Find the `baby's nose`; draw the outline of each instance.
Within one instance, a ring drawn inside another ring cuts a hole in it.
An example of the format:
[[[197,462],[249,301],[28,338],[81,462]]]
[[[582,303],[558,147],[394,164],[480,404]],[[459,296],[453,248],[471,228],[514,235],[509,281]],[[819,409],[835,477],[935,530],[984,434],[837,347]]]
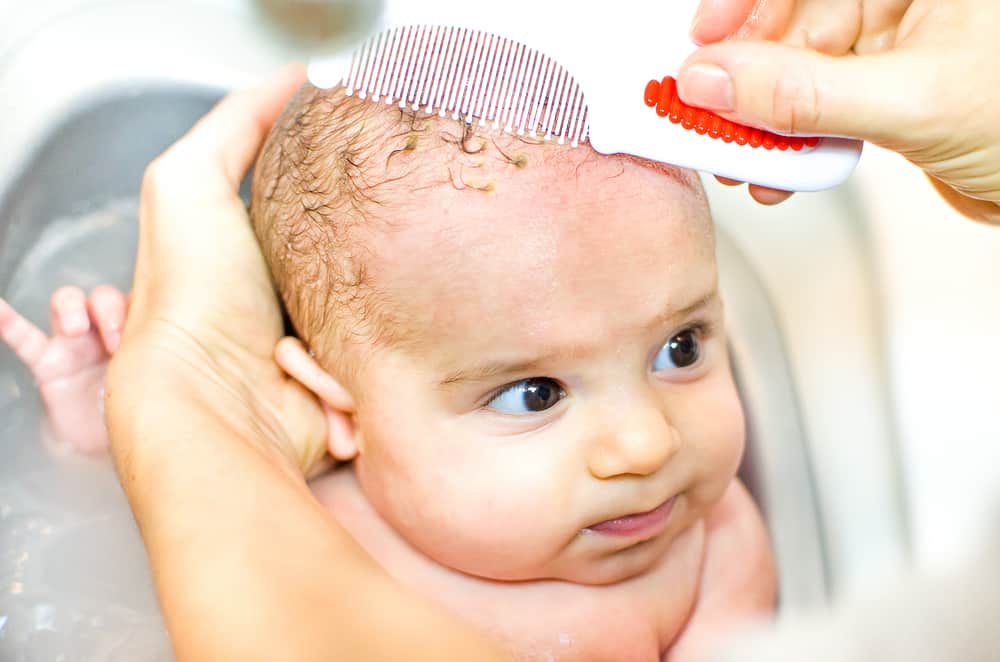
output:
[[[614,422],[609,422],[592,445],[589,460],[589,470],[596,478],[605,479],[623,475],[651,475],[664,466],[676,452],[680,445],[679,435],[668,419],[664,411],[655,402],[645,402],[642,406],[632,407]]]

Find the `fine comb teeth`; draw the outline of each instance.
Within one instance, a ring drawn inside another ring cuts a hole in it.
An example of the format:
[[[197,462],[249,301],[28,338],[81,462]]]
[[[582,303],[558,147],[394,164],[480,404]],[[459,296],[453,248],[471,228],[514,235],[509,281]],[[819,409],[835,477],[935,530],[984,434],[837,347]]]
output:
[[[437,26],[406,26],[387,30],[367,40],[353,55],[348,72],[341,81],[346,94],[420,111],[484,126],[491,124],[494,129],[509,133],[576,145],[588,139],[587,106],[581,89],[574,77],[551,57],[510,39],[472,29]]]
[[[851,173],[861,152],[861,142],[832,137],[817,138],[789,137],[734,124],[711,112],[683,104],[677,96],[674,77],[685,59],[697,48],[687,34],[699,0],[625,0],[584,5],[566,0],[505,0],[503,11],[458,0],[387,0],[380,30],[348,56],[314,59],[309,66],[309,79],[319,87],[343,86],[347,94],[443,116],[529,138],[575,145],[585,143],[602,154],[624,153],[779,189],[809,191],[835,186]]]
[[[347,94],[434,114],[484,126],[491,123],[493,129],[528,137],[569,143],[575,147],[589,138],[588,108],[577,80],[552,58],[532,48],[500,36],[469,29],[438,26],[407,26],[384,31],[367,40],[353,55],[348,73],[340,80]],[[645,104],[675,124],[711,138],[756,148],[799,151],[819,144],[819,138],[788,137],[731,122],[714,113],[685,104],[677,95],[675,79],[668,76],[659,81],[650,79],[642,93]]]

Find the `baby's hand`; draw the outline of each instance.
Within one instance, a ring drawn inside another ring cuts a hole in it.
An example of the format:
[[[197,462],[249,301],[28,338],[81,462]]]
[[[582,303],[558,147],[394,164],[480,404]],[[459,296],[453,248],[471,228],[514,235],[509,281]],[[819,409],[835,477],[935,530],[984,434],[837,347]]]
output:
[[[0,298],[0,336],[29,369],[34,377],[56,435],[84,453],[96,454],[107,450],[107,435],[104,421],[102,395],[105,374],[110,357],[118,348],[127,308],[126,297],[114,287],[104,285],[93,290],[88,299],[82,289],[71,287],[60,288],[53,294],[50,304],[51,325],[53,334],[51,338],[20,315],[6,302]]]

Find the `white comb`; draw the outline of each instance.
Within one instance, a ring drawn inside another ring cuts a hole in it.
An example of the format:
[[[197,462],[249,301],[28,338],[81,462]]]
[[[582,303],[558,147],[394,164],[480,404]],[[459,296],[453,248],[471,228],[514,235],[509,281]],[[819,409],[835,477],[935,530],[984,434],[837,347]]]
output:
[[[683,107],[671,92],[671,80],[686,57],[697,47],[687,34],[699,0],[617,0],[613,3],[587,4],[546,0],[507,0],[502,4],[473,5],[469,0],[388,0],[378,31],[352,53],[339,57],[313,59],[309,64],[309,80],[319,88],[343,85],[347,94],[493,127],[507,132],[577,145],[587,141],[597,152],[629,154],[783,190],[812,191],[839,185],[853,170],[861,153],[861,141],[830,137],[805,142],[801,137],[787,138],[735,126],[712,114]]]

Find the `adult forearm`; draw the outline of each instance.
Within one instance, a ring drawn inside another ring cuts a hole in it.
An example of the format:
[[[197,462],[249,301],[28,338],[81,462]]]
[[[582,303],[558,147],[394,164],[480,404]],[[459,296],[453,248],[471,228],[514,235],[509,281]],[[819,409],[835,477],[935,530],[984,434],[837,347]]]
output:
[[[314,499],[303,480],[280,466],[264,447],[246,441],[254,426],[235,426],[202,400],[214,394],[190,390],[191,380],[126,358],[114,366],[109,384],[136,384],[156,373],[155,398],[142,397],[142,390],[110,390],[107,419],[122,483],[145,541],[161,606],[179,662],[246,660],[303,662],[315,660],[498,660],[507,658],[486,640],[444,612],[403,589],[376,565]]]

